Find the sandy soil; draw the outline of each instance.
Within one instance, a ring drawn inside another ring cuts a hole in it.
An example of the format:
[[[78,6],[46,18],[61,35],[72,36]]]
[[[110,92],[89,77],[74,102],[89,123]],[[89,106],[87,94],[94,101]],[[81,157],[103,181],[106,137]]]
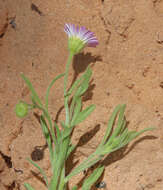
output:
[[[50,178],[50,165],[48,157],[48,150],[44,148],[45,142],[39,124],[31,112],[26,118],[21,120],[16,117],[14,111],[15,104],[21,99],[26,101],[30,101],[30,93],[20,76],[22,72],[29,77],[41,98],[43,99],[45,90],[50,81],[59,74],[64,72],[67,55],[67,37],[63,30],[64,24],[67,22],[85,26],[95,33],[100,43],[97,48],[87,48],[75,58],[70,73],[71,80],[84,72],[87,65],[91,64],[93,71],[93,76],[91,87],[86,95],[84,105],[96,104],[96,110],[83,124],[76,127],[73,138],[74,143],[80,142],[77,149],[69,163],[70,168],[94,151],[105,132],[108,119],[114,107],[118,104],[127,103],[126,116],[130,130],[140,130],[146,127],[155,126],[156,130],[147,133],[138,138],[126,148],[108,156],[104,161],[106,168],[103,176],[101,180],[106,182],[108,190],[163,190],[163,21],[163,0],[157,0],[65,0],[59,1],[55,0],[51,1],[31,0],[0,0],[0,36],[0,190],[24,190],[23,183],[28,182],[36,189],[46,189],[37,170],[30,165],[26,159],[33,156],[36,149],[43,150],[43,154],[39,161],[36,157],[36,162],[45,169]],[[63,81],[59,80],[51,92],[50,105],[50,111],[56,120],[56,114],[59,113],[59,118],[64,117],[64,110],[61,109],[63,105]],[[82,174],[75,177],[69,185],[81,184],[81,179],[85,176]],[[33,3],[38,9],[34,9]]]

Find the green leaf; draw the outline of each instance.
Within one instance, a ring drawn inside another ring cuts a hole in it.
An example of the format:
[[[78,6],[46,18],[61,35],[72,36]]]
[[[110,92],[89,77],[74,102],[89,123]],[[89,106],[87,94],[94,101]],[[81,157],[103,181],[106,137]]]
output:
[[[124,142],[123,141],[123,146],[124,146],[140,135],[145,132],[148,131],[154,130],[156,128],[152,127],[150,128],[146,128],[142,130],[137,132],[135,131],[131,131],[129,132],[129,136],[127,140]]]
[[[108,126],[106,132],[102,141],[99,146],[101,146],[105,144],[112,131],[113,126],[116,118],[117,114],[121,107],[121,105],[120,105],[116,106],[116,107],[113,112],[108,122]]]
[[[110,145],[104,148],[101,152],[102,155],[108,154],[112,152],[116,151],[121,148],[125,146],[134,139],[143,133],[147,131],[150,131],[155,129],[153,128],[148,128],[144,129],[138,132],[134,131],[127,132],[126,135],[124,132],[123,141],[124,142],[118,143],[120,144],[114,147],[111,146],[113,145]]]
[[[72,143],[69,147],[67,154],[67,159],[71,153],[76,147],[76,145],[72,145]]]
[[[72,190],[77,190],[78,188],[78,186],[74,186],[73,188],[72,186]]]
[[[60,122],[62,129],[65,129],[67,127],[64,122],[65,121],[60,121]]]
[[[94,111],[95,107],[95,105],[91,105],[89,106],[78,114],[76,118],[76,121],[75,119],[73,123],[71,123],[71,126],[73,126],[77,125],[83,121]]]
[[[81,172],[97,163],[98,161],[102,159],[102,157],[100,156],[95,156],[95,154],[91,154],[93,155],[89,155],[93,158],[91,159],[88,158],[84,161],[78,166],[73,170],[72,171],[69,175],[65,177],[65,182],[67,182],[74,176]]]
[[[54,84],[57,80],[64,76],[64,74],[61,74],[59,75],[53,79],[49,86],[48,87],[46,93],[45,100],[45,104],[47,110],[48,108],[48,102],[50,90]]]
[[[50,158],[52,162],[53,156],[53,149],[52,144],[51,140],[52,142],[49,130],[45,120],[43,116],[41,116],[40,119],[41,127],[45,138],[48,145],[49,150],[50,154]],[[56,142],[55,143],[56,145]]]
[[[70,109],[72,113],[71,112],[72,116],[71,114],[72,119],[71,122],[72,124],[76,119],[78,115],[81,110],[82,106],[82,102],[81,97],[77,97],[75,101],[74,107],[73,111],[70,107]]]
[[[106,143],[106,146],[110,146],[111,150],[112,149],[119,147],[123,142],[125,138],[126,140],[126,138],[128,135],[128,129],[126,128],[123,133],[123,134],[119,136],[114,138],[111,145],[107,145]]]
[[[47,187],[48,187],[48,180],[46,175],[43,169],[35,163],[35,162],[28,158],[27,160],[39,170],[43,177]]]
[[[21,76],[26,83],[30,90],[32,94],[33,99],[39,106],[43,106],[42,105],[41,101],[36,92],[32,84],[28,78],[23,75],[25,74],[21,74]]]
[[[61,139],[61,132],[56,122],[54,122],[54,124],[56,131],[57,138],[57,142],[60,143]]]
[[[86,91],[88,89],[90,80],[92,73],[91,69],[88,69],[88,72],[85,73],[84,78],[84,79],[76,91],[74,95],[75,96],[82,96]]]
[[[72,87],[69,89],[68,94],[72,94],[72,93],[78,86],[78,88],[82,85],[83,81],[85,83],[84,81],[87,79],[89,81],[92,74],[92,72],[90,68],[90,66],[88,66],[87,69],[83,75],[73,83]]]
[[[99,166],[101,167],[96,168],[91,175],[87,178],[86,179],[84,182],[83,187],[82,185],[82,190],[90,190],[92,185],[95,183],[102,174],[104,170],[104,166]]]
[[[68,135],[69,137],[73,129],[73,127],[68,127],[64,129],[61,134],[62,134],[62,141],[68,137]]]
[[[26,183],[24,183],[24,187],[28,190],[35,190],[30,184]]]
[[[119,135],[122,130],[123,127],[124,129],[124,121],[125,117],[124,119],[124,113],[126,105],[122,105],[120,109],[119,114],[117,126],[114,130],[113,133],[109,139],[109,141],[107,143],[108,145],[112,143],[113,139]]]

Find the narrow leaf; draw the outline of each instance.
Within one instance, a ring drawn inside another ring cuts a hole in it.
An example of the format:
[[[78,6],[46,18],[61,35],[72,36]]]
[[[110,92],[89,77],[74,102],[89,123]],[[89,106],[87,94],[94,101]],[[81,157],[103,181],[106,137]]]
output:
[[[53,79],[49,86],[48,87],[46,93],[45,100],[45,104],[47,110],[48,108],[48,102],[50,90],[54,84],[57,80],[64,76],[64,74],[61,74],[59,75]]]
[[[94,111],[95,107],[95,105],[91,105],[89,106],[81,112],[79,113],[76,119],[71,125],[73,126],[77,125],[83,121]]]
[[[26,183],[24,183],[24,187],[28,190],[35,190],[30,184]]]
[[[113,112],[108,122],[108,126],[104,137],[102,141],[99,146],[101,146],[106,143],[107,140],[110,135],[111,132],[116,118],[118,112],[121,107],[121,105],[120,105],[116,106],[116,107]]]
[[[72,93],[76,88],[80,86],[84,79],[89,77],[90,79],[90,77],[92,73],[92,72],[89,66],[88,67],[84,74],[78,79],[74,82],[72,86],[68,92],[68,94],[72,94]]]
[[[69,137],[73,129],[73,127],[68,127],[64,129],[61,134],[62,134],[62,141],[68,137],[68,135]]]
[[[76,147],[76,145],[70,145],[70,146],[67,153],[67,159],[71,153]]]
[[[28,158],[27,160],[39,170],[43,177],[47,187],[48,187],[48,180],[46,175],[43,169],[35,163],[35,162]]]
[[[114,138],[119,135],[119,134],[122,130],[123,127],[124,129],[124,124],[123,126],[124,120],[124,115],[125,105],[122,105],[120,109],[118,121],[117,125],[113,132],[113,133],[109,139],[109,141],[107,143],[108,145],[111,144]]]
[[[44,136],[48,145],[49,150],[50,154],[50,156],[51,162],[53,159],[53,149],[52,144],[51,140],[52,142],[49,130],[45,120],[43,116],[40,117],[41,126]]]
[[[72,190],[77,190],[78,188],[78,186],[74,186],[73,188],[72,186]]]
[[[97,168],[96,168],[91,175],[87,178],[86,179],[84,182],[83,187],[82,185],[82,190],[90,190],[92,185],[95,183],[102,174],[104,170],[104,166],[102,166]]]
[[[82,102],[81,97],[77,97],[79,98],[76,98],[75,106],[74,107],[74,111],[73,109],[71,114],[72,114],[71,118],[72,116],[72,120],[71,123],[75,123],[74,122],[76,119],[78,115],[81,110],[82,106]],[[70,125],[71,125],[72,124],[70,124]]]
[[[42,105],[41,101],[36,92],[32,84],[28,78],[23,75],[25,74],[21,74],[21,76],[26,83],[30,90],[32,94],[32,96],[35,102],[36,102],[40,105],[38,106],[42,106]]]
[[[57,141],[59,143],[61,139],[61,132],[56,122],[54,122],[55,130],[56,128]]]
[[[88,158],[82,163],[78,166],[67,176],[66,175],[65,182],[67,182],[74,176],[81,172],[97,163],[98,161],[102,159],[102,157],[100,156],[98,156],[93,159],[94,160],[89,160]]]
[[[127,142],[126,141],[127,144],[134,139],[143,133],[147,131],[150,131],[156,129],[154,128],[147,128],[145,129],[144,129],[138,132],[131,131],[129,135],[129,138]]]

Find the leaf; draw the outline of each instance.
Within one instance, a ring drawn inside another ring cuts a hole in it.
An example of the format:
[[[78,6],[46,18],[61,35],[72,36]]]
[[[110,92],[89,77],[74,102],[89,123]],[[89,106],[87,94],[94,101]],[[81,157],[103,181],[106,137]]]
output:
[[[68,137],[68,135],[69,137],[73,129],[73,127],[68,127],[64,129],[61,134],[62,134],[62,141]]]
[[[75,109],[71,110],[72,114],[71,112],[72,116],[71,115],[72,118],[71,123],[73,123],[76,119],[78,115],[81,110],[82,106],[82,102],[81,97],[77,97],[79,98],[76,98],[74,108]]]
[[[106,132],[102,141],[99,146],[101,146],[105,144],[108,138],[109,137],[113,127],[117,114],[121,107],[121,105],[120,105],[116,106],[116,107],[113,112],[108,122],[108,126]]]
[[[25,74],[21,74],[21,76],[26,83],[30,90],[32,94],[32,98],[34,101],[35,102],[38,104],[40,105],[38,106],[42,106],[42,105],[41,101],[36,92],[32,84],[28,78],[23,75]]]
[[[87,80],[90,79],[90,78],[92,74],[92,72],[89,66],[88,65],[87,69],[83,75],[78,79],[74,82],[72,86],[68,92],[68,94],[72,94],[72,93],[77,87],[81,86],[81,85],[86,78]]]
[[[49,130],[45,120],[43,116],[41,116],[40,119],[41,127],[45,138],[49,148],[50,156],[51,161],[53,158],[53,151],[52,144],[51,140],[52,142]],[[55,143],[56,145],[56,142]]]
[[[115,137],[119,135],[122,130],[123,127],[124,129],[124,124],[123,126],[124,122],[124,113],[126,105],[122,105],[120,109],[119,114],[117,126],[114,130],[113,133],[109,139],[110,140],[106,143],[109,145],[110,145]]]
[[[85,73],[84,78],[84,79],[76,91],[77,92],[73,95],[76,96],[81,96],[85,93],[89,86],[89,83],[92,73],[91,69],[88,69],[88,72]]]
[[[67,127],[64,122],[65,121],[60,121],[60,123],[63,129],[65,129]]]
[[[26,183],[24,183],[24,187],[28,190],[35,190],[30,184]]]
[[[123,143],[123,147],[124,146],[140,135],[145,132],[148,131],[154,130],[156,128],[152,127],[150,128],[146,128],[138,132],[134,131],[130,131],[129,134],[129,136],[127,140]]]
[[[48,187],[48,180],[46,175],[43,169],[35,163],[35,162],[28,158],[27,160],[39,170],[43,177],[47,187]],[[31,190],[32,190],[32,189],[31,188]]]
[[[61,137],[61,132],[56,122],[54,122],[54,124],[56,131],[57,139],[57,143],[60,143]]]
[[[76,120],[74,120],[74,122],[70,125],[74,126],[77,125],[83,121],[94,111],[95,107],[95,105],[91,105],[89,106],[77,115]]]
[[[72,171],[69,175],[65,177],[65,182],[67,182],[74,176],[81,172],[97,163],[98,161],[102,159],[102,157],[100,156],[94,157],[96,156],[92,154],[91,156],[94,158],[91,160],[90,161],[88,157],[85,161],[84,161],[78,166],[74,169]]]
[[[50,90],[56,81],[65,75],[66,74],[61,74],[59,75],[53,79],[49,86],[48,87],[46,93],[45,100],[45,104],[47,110],[48,108],[48,101]]]
[[[128,129],[126,128],[123,134],[119,136],[114,138],[111,145],[107,145],[107,144],[105,145],[110,146],[111,150],[112,149],[119,147],[123,142],[124,140],[124,138],[125,140],[128,135]]]
[[[91,175],[87,178],[86,179],[84,182],[83,187],[82,185],[82,190],[90,190],[92,185],[95,183],[102,174],[104,170],[104,166],[99,166],[101,167],[96,168]]]
[[[72,145],[72,143],[69,147],[67,154],[67,159],[71,153],[76,147],[76,145]]]
[[[103,155],[108,154],[112,152],[116,151],[121,148],[125,146],[134,139],[143,133],[147,131],[154,130],[154,128],[147,128],[145,129],[144,129],[138,132],[135,131],[131,131],[126,134],[128,135],[124,134],[125,139],[124,137],[123,143],[122,141],[118,146],[117,146],[113,148],[112,145],[105,147],[101,153]]]
[[[72,186],[72,190],[77,190],[78,188],[78,186],[74,186],[73,188]]]

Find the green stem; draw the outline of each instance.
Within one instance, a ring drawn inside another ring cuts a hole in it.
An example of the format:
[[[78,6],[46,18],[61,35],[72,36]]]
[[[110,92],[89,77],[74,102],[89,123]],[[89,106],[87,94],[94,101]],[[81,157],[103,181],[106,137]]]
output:
[[[64,96],[68,95],[67,94],[67,84],[69,71],[69,67],[72,61],[74,54],[70,52],[66,66],[65,74],[64,79]]]
[[[67,153],[70,142],[70,137],[65,138],[67,139],[62,140],[64,141],[60,144],[60,151],[58,157],[59,160],[57,162],[54,167],[53,172],[53,176],[51,180],[50,185],[48,190],[63,190],[65,186],[65,180],[64,182],[65,176],[65,162],[67,157]],[[74,54],[70,52],[66,66],[64,78],[64,104],[66,115],[65,121],[65,125],[66,127],[70,127],[69,109],[68,100],[69,102],[69,96],[67,93],[67,85],[69,72],[69,68],[71,63],[73,59]]]
[[[66,115],[65,125],[68,125],[69,123],[69,119],[70,121],[69,116],[69,112],[68,101],[67,86],[68,77],[70,64],[71,64],[74,54],[70,52],[68,59],[68,61],[66,65],[66,69],[64,79],[64,103]]]

